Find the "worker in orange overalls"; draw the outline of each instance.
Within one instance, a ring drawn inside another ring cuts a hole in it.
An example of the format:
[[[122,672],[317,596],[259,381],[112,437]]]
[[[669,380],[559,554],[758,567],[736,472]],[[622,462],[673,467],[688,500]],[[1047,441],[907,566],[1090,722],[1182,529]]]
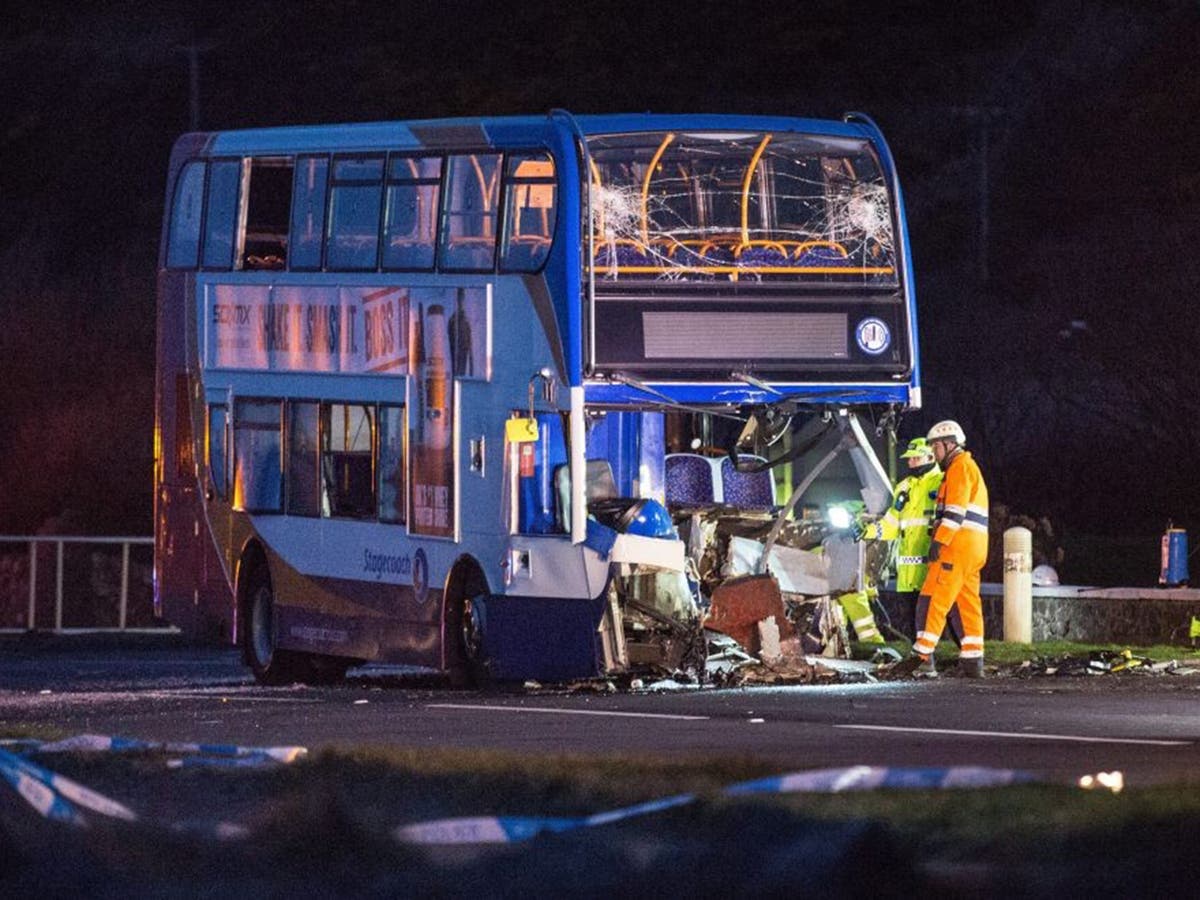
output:
[[[920,592],[918,608],[926,606],[924,621],[918,621],[912,659],[898,665],[919,675],[936,675],[933,653],[951,607],[956,605],[961,616],[963,631],[959,659],[959,671],[969,678],[983,677],[984,625],[980,592],[980,573],[986,561],[988,549],[988,492],[981,471],[969,452],[963,449],[965,434],[957,422],[944,419],[928,431],[927,440],[944,475],[937,497],[928,571]]]

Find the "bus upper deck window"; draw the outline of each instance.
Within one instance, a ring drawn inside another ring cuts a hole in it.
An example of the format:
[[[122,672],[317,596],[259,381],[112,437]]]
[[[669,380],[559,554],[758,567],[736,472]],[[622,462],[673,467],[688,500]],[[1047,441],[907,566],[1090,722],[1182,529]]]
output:
[[[245,225],[242,237],[240,267],[246,269],[283,269],[286,260],[293,168],[291,159],[253,159],[250,166]]]
[[[198,262],[205,169],[205,163],[198,161],[191,161],[183,168],[177,180],[171,209],[167,256],[167,266],[171,268],[195,268]]]
[[[236,224],[238,214],[242,164],[240,160],[219,160],[211,164],[207,193],[203,255],[203,267],[209,269],[228,269],[232,267]]]
[[[389,162],[384,229],[383,268],[394,270],[431,270],[434,265],[442,161],[441,157],[421,157],[393,156]]]
[[[326,267],[332,270],[373,270],[378,266],[379,232],[383,182],[383,157],[345,157],[334,159],[327,228],[328,236]]]
[[[449,270],[472,271],[490,271],[494,268],[497,210],[499,193],[500,159],[499,154],[470,154],[449,157],[445,197],[443,201],[443,217],[439,267]]]
[[[555,225],[555,194],[554,163],[547,154],[534,155],[514,155],[509,158],[507,167],[505,211],[505,238],[501,258],[501,268],[508,271],[534,271],[539,270],[548,255]]]
[[[329,163],[327,157],[298,157],[295,168],[292,202],[292,215],[288,251],[288,264],[290,269],[305,270],[320,269],[324,228],[325,202]]]

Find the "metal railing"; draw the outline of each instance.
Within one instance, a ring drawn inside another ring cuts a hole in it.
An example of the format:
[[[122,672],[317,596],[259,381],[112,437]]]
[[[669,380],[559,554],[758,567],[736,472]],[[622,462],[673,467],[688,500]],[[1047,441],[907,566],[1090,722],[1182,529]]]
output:
[[[55,545],[55,586],[53,631],[57,633],[116,632],[162,632],[175,630],[171,628],[128,628],[131,547],[137,546],[153,546],[153,537],[39,536],[0,535],[0,544],[28,543],[28,604],[25,628],[0,628],[0,633],[21,633],[35,630],[37,626],[38,568],[39,545],[50,544]],[[121,569],[117,616],[116,627],[98,627],[64,628],[63,621],[64,595],[64,549],[66,544],[121,545]]]

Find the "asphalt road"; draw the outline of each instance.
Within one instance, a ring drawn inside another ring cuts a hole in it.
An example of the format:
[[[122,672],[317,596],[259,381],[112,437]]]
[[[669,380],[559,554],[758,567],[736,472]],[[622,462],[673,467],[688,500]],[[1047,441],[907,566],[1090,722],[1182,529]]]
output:
[[[743,756],[769,761],[785,771],[856,764],[907,766],[978,765],[1025,769],[1050,780],[1073,781],[1083,774],[1120,769],[1128,785],[1200,779],[1200,676],[1109,675],[1080,678],[995,678],[977,682],[946,678],[928,682],[658,691],[612,694],[544,690],[474,691],[450,689],[432,678],[380,669],[353,670],[345,685],[266,688],[254,684],[233,650],[145,644],[90,645],[25,639],[0,643],[0,738],[39,725],[69,734],[94,733],[146,739],[258,745],[439,747],[492,748],[531,754],[639,753],[671,757]]]

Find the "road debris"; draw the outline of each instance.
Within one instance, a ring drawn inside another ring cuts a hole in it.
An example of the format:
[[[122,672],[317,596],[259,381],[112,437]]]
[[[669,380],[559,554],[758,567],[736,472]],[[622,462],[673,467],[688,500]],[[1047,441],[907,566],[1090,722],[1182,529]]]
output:
[[[1104,788],[1110,790],[1113,794],[1123,791],[1124,783],[1123,773],[1119,770],[1110,772],[1100,772],[1094,775],[1084,775],[1078,781],[1079,787],[1089,790]]]

